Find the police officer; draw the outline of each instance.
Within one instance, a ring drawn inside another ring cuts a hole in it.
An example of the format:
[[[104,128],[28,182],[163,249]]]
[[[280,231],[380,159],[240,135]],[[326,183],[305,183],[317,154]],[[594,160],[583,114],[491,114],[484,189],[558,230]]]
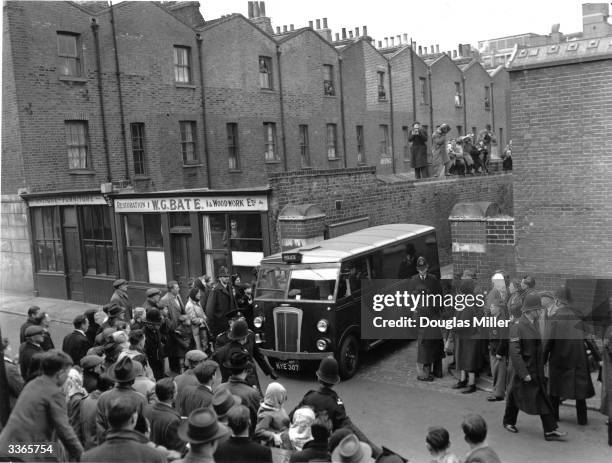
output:
[[[247,322],[240,311],[235,310],[229,313],[230,323],[230,329],[219,335],[216,340],[213,358],[220,366],[220,370],[222,375],[222,381],[225,382],[230,378],[231,371],[223,365],[229,360],[230,351],[241,350],[247,353],[249,357],[251,365],[247,372],[246,382],[257,389],[261,392],[258,376],[253,361],[257,362],[264,373],[269,376],[275,381],[278,377],[266,358],[261,352],[255,341],[255,335],[248,327]]]

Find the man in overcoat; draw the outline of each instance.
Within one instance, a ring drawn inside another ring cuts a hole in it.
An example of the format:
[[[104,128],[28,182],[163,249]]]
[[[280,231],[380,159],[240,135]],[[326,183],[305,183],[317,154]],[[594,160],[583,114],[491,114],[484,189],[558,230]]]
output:
[[[556,290],[555,298],[558,309],[554,316],[549,320],[547,337],[544,346],[544,360],[549,362],[550,396],[555,417],[558,421],[559,405],[563,399],[572,399],[576,401],[576,409],[578,425],[587,425],[587,413],[586,398],[594,397],[595,393],[590,374],[586,348],[587,338],[586,327],[571,307],[572,298],[569,288],[562,286]]]
[[[221,267],[219,271],[219,281],[210,294],[206,303],[205,313],[208,318],[209,327],[212,333],[213,338],[215,338],[224,331],[228,329],[228,321],[226,317],[227,313],[235,309],[235,303],[231,288],[229,284],[230,276],[226,267]]]
[[[541,299],[537,293],[529,293],[525,298],[521,317],[517,323],[510,326],[509,354],[515,373],[510,391],[507,398],[506,408],[503,420],[504,427],[509,431],[514,433],[518,432],[516,425],[519,410],[531,415],[540,415],[545,439],[552,441],[564,440],[567,433],[559,431],[555,419],[551,402],[546,391],[546,379],[544,375],[544,360],[540,333],[537,326],[538,310],[542,310]]]
[[[415,177],[418,179],[428,177],[428,170],[427,147],[426,143],[428,137],[426,131],[421,126],[419,122],[415,122],[408,138],[408,140],[411,144],[411,165],[415,170]]]
[[[132,311],[133,307],[131,303],[127,292],[128,286],[128,282],[123,279],[116,279],[113,283],[114,292],[110,299],[109,304],[115,304],[125,309],[127,319],[129,322],[132,318]]]

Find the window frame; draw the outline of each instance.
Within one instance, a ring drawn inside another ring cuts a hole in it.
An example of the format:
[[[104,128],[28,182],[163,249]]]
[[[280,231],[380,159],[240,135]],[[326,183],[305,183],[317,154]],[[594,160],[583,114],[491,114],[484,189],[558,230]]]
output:
[[[263,122],[264,132],[264,161],[267,163],[275,163],[280,161],[280,154],[278,151],[276,124],[275,122]],[[269,153],[273,154],[270,158]]]
[[[460,82],[454,82],[455,86],[455,108],[462,108],[463,106],[463,95],[462,91],[461,84]]]
[[[31,208],[31,218],[32,238],[34,249],[34,260],[37,273],[64,273],[65,269],[65,256],[63,242],[63,235],[60,210],[59,206],[51,206],[49,207],[35,207]],[[44,215],[46,213],[51,213],[51,236],[47,236]],[[53,250],[52,255],[44,255],[39,251],[42,249],[50,249],[49,244]],[[53,259],[53,266],[49,265],[51,256]],[[45,260],[45,265],[42,265],[41,258]]]
[[[70,171],[88,170],[91,168],[89,131],[88,124],[89,120],[71,119],[66,119],[64,122],[66,134],[66,138],[68,161],[68,167]],[[71,144],[71,131],[69,131],[69,127],[77,127],[82,125],[84,134],[84,143]],[[70,164],[73,157],[70,150],[78,149],[78,154],[79,166],[74,167]],[[85,155],[83,160],[81,151],[84,147]],[[82,164],[84,159],[84,167]]]
[[[381,101],[387,101],[387,94],[385,84],[385,71],[377,71],[377,90],[378,100]]]
[[[174,82],[178,84],[192,84],[192,77],[191,66],[192,62],[191,55],[191,47],[187,46],[179,45],[174,45],[173,50],[174,54],[173,59],[174,78]],[[186,64],[180,62],[179,51],[184,51],[186,59]],[[184,75],[181,74],[186,74],[186,81]]]
[[[230,171],[235,171],[240,170],[241,166],[240,160],[239,137],[238,124],[234,122],[226,123],[226,135],[228,154],[228,165]]]
[[[299,146],[301,158],[301,163],[303,167],[310,167],[311,163],[310,156],[309,133],[309,129],[307,124],[300,124],[298,127],[298,136]]]
[[[83,272],[84,276],[117,276],[117,263],[115,253],[115,248],[113,242],[112,220],[109,207],[102,205],[93,205],[89,206],[82,206],[77,208],[80,223],[82,252]],[[86,233],[88,229],[99,232],[100,228],[94,227],[93,214],[94,210],[102,211],[102,225],[101,230],[103,235],[102,238],[98,237],[87,237]],[[90,269],[87,250],[87,246],[94,246],[94,251],[95,273],[90,272]],[[98,262],[98,247],[104,246],[105,272],[100,272]],[[87,214],[88,209],[92,211],[89,216],[92,222],[89,228],[86,226]],[[112,263],[110,262],[109,253],[112,257]],[[108,227],[103,226],[106,221]],[[108,235],[105,233],[108,229]]]
[[[338,145],[338,141],[337,124],[331,123],[326,123],[326,135],[327,157],[328,160],[339,160]],[[332,151],[333,149],[333,156],[329,156]]]
[[[259,81],[260,89],[265,90],[274,90],[273,71],[273,66],[272,57],[263,55],[258,56]],[[267,79],[267,83],[266,85],[265,79]]]
[[[82,57],[80,43],[81,41],[80,34],[66,31],[57,31],[56,35],[57,41],[57,56],[58,60],[74,60],[76,72],[75,74],[69,73],[63,73],[61,70],[61,66],[58,66],[58,71],[60,76],[68,78],[72,77],[83,78]],[[60,48],[60,36],[69,37],[74,38],[75,44],[75,56],[65,55]],[[65,67],[69,70],[70,66]]]
[[[491,88],[488,84],[484,86],[485,91],[484,102],[484,107],[485,111],[491,111]]]
[[[329,64],[322,64],[323,74],[323,90],[325,96],[335,96],[335,87],[334,70],[334,66]]]
[[[357,153],[357,163],[362,164],[366,163],[365,141],[364,126],[362,125],[356,125],[356,131]]]
[[[130,123],[130,132],[132,147],[132,157],[134,168],[134,172],[136,176],[147,176],[146,159],[146,146],[145,123],[141,122]],[[135,133],[135,128],[136,130],[139,133]]]
[[[163,228],[161,213],[143,213],[136,212],[132,213],[125,213],[121,214],[121,225],[124,241],[126,269],[128,273],[129,280],[150,284],[150,277],[148,267],[148,259],[147,252],[149,250],[158,252],[160,251],[165,252],[164,235],[162,229]],[[160,231],[162,242],[160,246],[147,245],[147,239],[144,218],[146,215],[159,217],[160,225]],[[143,232],[142,240],[144,244],[130,244],[129,236],[127,226],[127,220],[128,216],[140,216],[140,225]],[[130,254],[133,252],[143,252],[146,259],[146,265],[144,269],[145,280],[137,280],[132,273],[130,262]],[[163,272],[167,272],[165,268]]]
[[[197,165],[200,163],[198,151],[197,128],[196,121],[190,120],[180,120],[179,124],[180,144],[183,163],[184,166],[193,165]],[[187,131],[183,130],[185,126],[190,128],[192,140],[186,140],[184,136],[187,135]],[[193,149],[193,159],[187,159],[188,149],[186,149],[191,145]]]
[[[423,105],[428,105],[428,99],[427,82],[427,78],[423,77],[419,77],[420,91],[420,104]]]
[[[389,151],[389,145],[390,141],[389,136],[389,128],[388,124],[379,124],[379,133],[381,137],[380,143],[379,147],[381,148],[379,153],[381,157],[390,157],[391,155]]]

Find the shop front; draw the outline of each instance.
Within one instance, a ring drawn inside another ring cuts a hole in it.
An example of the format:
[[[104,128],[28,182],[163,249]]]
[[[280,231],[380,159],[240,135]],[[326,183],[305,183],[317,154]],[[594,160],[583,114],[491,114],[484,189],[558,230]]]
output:
[[[31,244],[33,260],[33,274],[35,294],[44,297],[76,300],[102,304],[106,302],[112,292],[112,281],[117,277],[116,252],[114,231],[115,227],[112,209],[101,194],[92,192],[35,194],[23,196],[27,203],[31,236]]]
[[[268,189],[261,189],[253,191],[186,191],[149,194],[126,194],[114,196],[114,205],[118,251],[119,274],[130,282],[130,293],[135,293],[137,302],[147,287],[164,285],[171,280],[177,280],[184,295],[188,293],[189,280],[205,274],[215,278],[221,266],[225,266],[233,274],[239,273],[243,281],[250,282],[253,278],[252,271],[264,256],[270,253],[268,214]]]

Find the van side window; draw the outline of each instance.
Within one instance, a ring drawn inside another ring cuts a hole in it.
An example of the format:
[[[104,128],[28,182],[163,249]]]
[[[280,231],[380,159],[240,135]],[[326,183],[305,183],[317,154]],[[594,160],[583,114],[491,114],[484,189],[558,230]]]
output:
[[[370,270],[371,266],[369,257],[363,257],[343,263],[341,267],[339,287],[338,290],[338,298],[346,297],[352,295],[361,290],[362,279],[370,279]]]

